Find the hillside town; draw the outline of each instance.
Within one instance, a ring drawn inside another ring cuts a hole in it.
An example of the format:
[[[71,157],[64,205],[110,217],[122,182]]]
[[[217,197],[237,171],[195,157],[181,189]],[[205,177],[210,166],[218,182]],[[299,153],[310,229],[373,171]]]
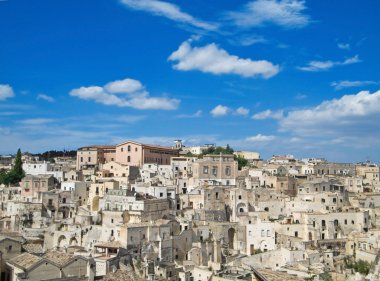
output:
[[[372,163],[336,163],[320,158],[297,159],[292,155],[274,155],[269,159],[263,160],[257,151],[234,151],[233,147],[208,144],[197,146],[187,146],[179,139],[171,146],[144,144],[129,140],[115,145],[91,145],[79,148],[75,157],[64,155],[47,159],[28,153],[0,157],[0,192],[1,210],[0,223],[1,281],[76,280],[139,280],[202,281],[253,280],[261,281],[284,280],[380,280],[380,194],[379,165]]]

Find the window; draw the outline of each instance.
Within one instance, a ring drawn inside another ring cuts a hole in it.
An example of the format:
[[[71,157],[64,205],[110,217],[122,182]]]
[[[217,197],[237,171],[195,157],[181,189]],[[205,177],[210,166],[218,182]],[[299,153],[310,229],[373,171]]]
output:
[[[344,222],[345,225],[347,225],[347,219],[345,219]]]
[[[231,170],[230,166],[228,166],[225,168],[225,172],[226,176],[230,176],[231,174]]]
[[[216,199],[219,199],[219,195],[217,191],[215,195]]]
[[[212,175],[217,176],[217,167],[215,166],[213,166],[212,171]]]
[[[265,237],[265,230],[261,230],[261,237]]]
[[[239,194],[238,199],[241,200],[242,198],[241,194],[240,196]]]
[[[88,157],[88,162],[91,162],[91,157]]]
[[[131,146],[129,144],[127,148],[128,152],[132,151],[131,150]]]
[[[163,197],[163,193],[161,191],[160,196],[161,197]]]
[[[203,169],[203,174],[208,174],[208,166],[204,166]]]
[[[121,148],[121,152],[123,152],[123,148]]]
[[[80,162],[83,162],[83,157],[80,157]]]
[[[135,149],[135,152],[139,151],[138,150],[137,146]]]
[[[127,162],[130,162],[131,161],[131,157],[129,155],[127,158]]]

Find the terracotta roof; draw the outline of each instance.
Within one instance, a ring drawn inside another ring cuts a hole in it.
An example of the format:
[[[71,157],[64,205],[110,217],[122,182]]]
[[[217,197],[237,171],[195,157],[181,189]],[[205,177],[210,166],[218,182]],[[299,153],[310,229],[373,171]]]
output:
[[[178,151],[178,149],[175,149],[171,147],[164,146],[152,144],[144,144],[133,141],[127,140],[129,141],[126,141],[116,145],[116,146],[120,146],[125,144],[127,143],[131,143],[141,145],[145,147],[153,148],[157,149],[161,149],[168,150]]]
[[[84,148],[94,148],[109,149],[115,149],[116,147],[116,145],[88,145],[90,146],[86,146],[78,148],[78,150],[80,150]]]
[[[39,257],[31,254],[29,253],[24,253],[20,255],[11,259],[9,262],[11,264],[19,268],[21,268],[25,270],[28,269],[38,262],[42,260],[43,259]]]

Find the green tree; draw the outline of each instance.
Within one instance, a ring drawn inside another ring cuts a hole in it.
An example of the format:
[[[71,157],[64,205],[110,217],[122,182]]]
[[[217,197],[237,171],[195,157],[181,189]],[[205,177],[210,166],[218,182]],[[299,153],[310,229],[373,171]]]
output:
[[[20,181],[24,176],[24,172],[22,168],[22,156],[21,151],[22,150],[18,149],[15,160],[15,165],[14,163],[13,171],[14,171],[16,175],[20,176]]]
[[[237,160],[238,164],[238,169],[241,170],[243,166],[244,167],[248,165],[248,160],[243,157],[239,156],[238,156],[234,158],[236,159],[234,160]]]
[[[0,172],[0,184],[6,184],[4,185],[14,184],[18,184],[22,179],[25,175],[25,173],[22,168],[21,150],[19,149],[18,149],[15,160],[15,164],[11,170],[7,172],[3,170],[1,171]]]
[[[7,173],[5,169],[1,169],[0,172],[0,184],[6,184],[5,182],[7,175]]]
[[[221,146],[215,147],[210,147],[205,150],[202,152],[202,156],[205,155],[210,154],[214,155],[223,154],[233,154],[234,150],[227,144],[227,146],[225,147],[219,147]]]

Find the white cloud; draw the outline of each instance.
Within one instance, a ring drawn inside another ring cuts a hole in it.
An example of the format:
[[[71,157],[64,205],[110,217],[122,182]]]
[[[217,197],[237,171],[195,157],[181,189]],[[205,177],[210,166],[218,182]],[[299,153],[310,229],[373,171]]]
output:
[[[217,106],[213,109],[210,112],[213,117],[221,117],[227,115],[229,112],[229,108],[227,106],[219,105]]]
[[[21,120],[18,122],[24,125],[37,126],[46,124],[51,123],[55,121],[55,119],[45,118],[29,118],[31,119],[27,119]]]
[[[339,49],[349,50],[351,46],[350,45],[349,43],[338,43],[337,45]]]
[[[144,89],[144,88],[140,81],[133,79],[128,78],[123,80],[118,80],[111,82],[107,83],[104,87],[105,90],[110,93],[119,93],[132,94],[140,91]]]
[[[86,100],[91,100],[106,105],[113,105],[121,107],[130,107],[143,110],[144,109],[151,109],[174,110],[178,108],[180,100],[166,97],[151,97],[144,87],[139,81],[132,79],[125,79],[123,80],[118,80],[107,83],[104,87],[94,86],[77,88],[70,91],[70,95]]]
[[[178,118],[197,118],[201,117],[203,113],[202,110],[199,110],[194,113],[192,114],[181,114],[176,117]]]
[[[121,0],[122,3],[131,9],[143,11],[151,13],[157,16],[165,17],[174,21],[192,26],[198,28],[206,30],[213,31],[218,29],[218,25],[213,23],[206,22],[195,18],[189,14],[181,11],[180,7],[174,4],[167,2],[155,0]]]
[[[330,61],[332,60],[325,61],[310,61],[307,65],[302,67],[297,68],[303,71],[315,72],[328,70],[336,66],[353,64],[361,62],[358,55],[356,55],[343,61]]]
[[[283,118],[283,116],[284,112],[282,110],[274,111],[268,109],[268,110],[263,111],[255,114],[252,116],[252,119],[258,120],[271,119],[279,119]]]
[[[279,72],[279,66],[265,60],[254,61],[250,59],[243,59],[231,54],[217,46],[214,42],[202,47],[192,47],[191,44],[192,40],[190,39],[182,43],[178,49],[169,56],[168,60],[176,62],[173,66],[174,69],[183,71],[198,70],[206,73],[219,74],[234,74],[246,77],[250,77],[261,76],[265,78],[269,78],[275,75]]]
[[[247,116],[249,113],[249,109],[248,109],[244,107],[241,107],[237,108],[235,112],[236,112],[237,115]]]
[[[14,92],[11,86],[6,84],[0,84],[0,100],[4,100],[8,98],[14,97]]]
[[[257,135],[249,137],[246,138],[246,141],[253,142],[266,142],[271,141],[275,139],[275,136],[270,135],[266,135],[258,134]]]
[[[53,97],[43,94],[38,94],[37,99],[38,100],[43,100],[49,102],[55,102],[55,99]]]
[[[356,87],[361,87],[365,86],[378,84],[378,82],[374,81],[353,81],[345,80],[343,81],[335,81],[331,83],[331,86],[335,88],[336,90],[340,90],[345,88]]]
[[[326,101],[315,107],[309,109],[290,111],[285,118],[280,120],[280,131],[289,131],[302,136],[342,136],[359,137],[365,140],[365,137],[372,137],[379,134],[378,132],[380,116],[380,90],[372,94],[367,91],[362,91],[354,95],[346,95],[340,98]]]
[[[247,3],[241,11],[228,12],[227,18],[231,19],[234,23],[236,25],[243,28],[248,28],[260,26],[268,23],[273,24],[287,28],[300,28],[308,25],[310,21],[310,17],[303,13],[306,8],[305,1],[295,0],[255,0]]]

